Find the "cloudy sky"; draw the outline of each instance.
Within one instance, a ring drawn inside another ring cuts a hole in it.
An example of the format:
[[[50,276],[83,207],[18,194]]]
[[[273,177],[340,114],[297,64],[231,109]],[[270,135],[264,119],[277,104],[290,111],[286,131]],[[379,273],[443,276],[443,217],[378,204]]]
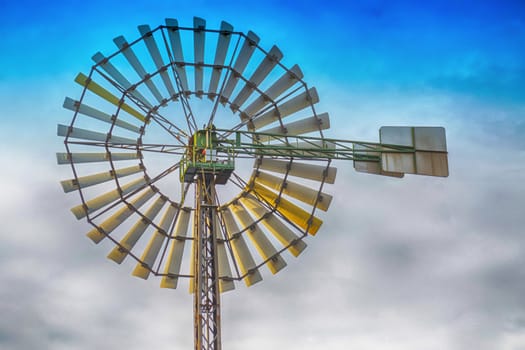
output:
[[[61,107],[64,96],[79,92],[73,81],[77,71],[89,72],[92,53],[115,49],[110,39],[121,34],[134,39],[137,24],[161,25],[168,16],[190,27],[194,15],[205,18],[210,28],[225,20],[241,31],[254,30],[261,38],[260,45],[268,49],[276,43],[284,54],[284,65],[299,63],[309,84],[317,87],[321,98],[319,110],[328,111],[331,117],[330,137],[375,141],[381,125],[437,125],[446,127],[450,167],[449,179],[409,176],[401,180],[355,173],[350,163],[338,163],[337,184],[326,189],[336,197],[319,233],[307,241],[309,247],[298,259],[288,258],[288,267],[275,276],[265,273],[265,281],[248,289],[239,283],[237,289],[222,296],[223,348],[232,350],[277,348],[281,349],[438,350],[525,350],[525,6],[522,1],[434,1],[424,5],[409,1],[360,1],[350,5],[343,1],[183,1],[73,1],[48,3],[10,0],[0,2],[0,157],[1,161],[0,246],[0,349],[190,349],[192,345],[192,300],[184,288],[176,291],[159,289],[157,281],[144,281],[129,276],[129,266],[119,266],[105,259],[107,251],[91,243],[84,234],[90,227],[74,218],[67,208],[77,204],[77,194],[64,195],[58,183],[67,174],[55,164],[55,154],[64,148],[56,133],[56,123],[67,123],[72,114]]]

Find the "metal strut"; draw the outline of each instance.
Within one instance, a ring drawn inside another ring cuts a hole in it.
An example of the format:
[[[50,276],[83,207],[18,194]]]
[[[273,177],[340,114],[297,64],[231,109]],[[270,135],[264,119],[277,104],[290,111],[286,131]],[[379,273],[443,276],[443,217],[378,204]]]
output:
[[[195,350],[221,350],[220,327],[220,297],[216,251],[217,243],[216,236],[217,211],[214,186],[214,175],[202,173],[197,175],[195,194],[196,200],[195,219],[194,269],[195,277],[193,286],[194,298],[194,338]]]

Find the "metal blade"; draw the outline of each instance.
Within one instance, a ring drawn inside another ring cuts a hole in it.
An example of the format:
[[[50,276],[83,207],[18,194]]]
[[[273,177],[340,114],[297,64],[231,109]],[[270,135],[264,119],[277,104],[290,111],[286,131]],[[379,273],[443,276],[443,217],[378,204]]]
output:
[[[230,207],[233,213],[243,227],[250,227],[245,232],[251,240],[262,259],[267,262],[267,266],[274,275],[276,273],[286,266],[286,263],[269,240],[246,211],[243,206],[232,204]]]
[[[71,210],[78,220],[84,217],[88,214],[93,212],[119,199],[122,196],[127,194],[137,189],[146,184],[147,184],[147,180],[143,177],[132,181],[121,186],[121,192],[117,189],[107,192],[90,200],[87,201],[83,204],[71,208]]]
[[[138,59],[132,48],[123,36],[120,36],[113,39],[113,40],[116,45],[122,52],[122,53],[127,60],[139,76],[144,82],[155,98],[159,104],[162,104],[164,99],[156,86],[150,78],[151,76],[145,70],[143,66]]]
[[[108,171],[91,175],[89,175],[61,181],[62,188],[66,193],[83,188],[99,184],[118,178],[130,175],[143,171],[143,167],[140,165],[136,165],[130,167],[115,169],[115,171]]]
[[[251,95],[256,87],[263,81],[282,58],[283,56],[282,52],[274,45],[269,52],[262,61],[248,81],[239,93],[232,103],[230,107],[234,112],[238,110],[246,101]]]
[[[220,101],[224,104],[228,101],[239,79],[239,76],[242,75],[260,39],[255,33],[249,31],[246,37],[239,53],[234,64],[233,68],[233,72],[229,75],[223,90],[221,93]]]
[[[170,42],[175,63],[174,68],[180,80],[182,87],[182,89],[187,95],[190,91],[188,87],[188,82],[186,72],[184,67],[185,63],[180,36],[179,28],[177,20],[168,18],[165,21],[168,28],[168,35]]]
[[[206,23],[204,19],[197,17],[193,17],[194,37],[194,52],[195,74],[195,91],[198,98],[202,97],[203,92],[203,71],[204,57],[205,35],[205,31]]]
[[[147,219],[142,218],[138,219],[124,237],[119,241],[120,246],[116,246],[108,255],[107,257],[120,265],[133,248],[150,224],[155,218],[166,202],[166,198],[161,196],[157,198],[151,206],[145,211],[144,215]]]
[[[241,111],[241,118],[244,120],[248,119],[264,108],[268,104],[273,100],[276,100],[280,95],[298,82],[303,78],[303,74],[301,70],[298,65],[294,65],[290,70],[285,73],[269,88],[260,96],[256,99],[243,111]]]
[[[257,220],[263,218],[261,221],[263,224],[283,246],[289,246],[288,250],[293,256],[297,257],[307,246],[303,240],[284,224],[272,213],[263,206],[260,203],[256,198],[251,195],[247,195],[240,198],[240,201],[245,208],[252,213],[252,214]]]
[[[141,159],[142,157],[140,153],[62,153],[58,152],[56,155],[58,164],[82,163],[99,162],[103,162],[111,160],[113,161],[128,160]]]
[[[316,131],[323,130],[330,128],[330,122],[328,113],[322,113],[317,116],[313,116],[296,121],[288,124],[284,124],[284,128],[279,125],[279,126],[260,131],[261,133],[276,134],[280,134],[288,136],[294,136],[301,135],[312,132]],[[258,141],[262,142],[266,142],[270,141],[275,138],[269,135],[258,135]]]
[[[125,103],[121,103],[121,100],[115,96],[107,90],[86,76],[82,73],[79,73],[75,79],[75,83],[76,82],[107,101],[116,106],[120,106],[120,109],[125,111],[142,122],[147,121],[144,115]]]
[[[214,67],[212,73],[208,90],[208,96],[210,99],[214,99],[216,95],[219,82],[221,74],[227,53],[230,41],[232,36],[233,26],[228,23],[223,21],[221,22],[220,33],[218,39],[215,56],[214,63]]]
[[[126,205],[121,207],[118,211],[104,221],[98,226],[104,232],[101,232],[98,228],[94,228],[86,234],[93,242],[98,244],[101,240],[105,238],[107,233],[109,235],[114,229],[120,225],[134,213],[134,210]],[[131,200],[130,203],[134,208],[138,209],[150,199],[155,193],[151,187],[149,187]],[[105,232],[106,234],[102,233]]]
[[[282,193],[298,200],[304,203],[312,206],[316,205],[316,207],[326,212],[332,200],[332,196],[323,192],[318,191],[297,183],[291,181],[287,179],[283,184],[283,179],[277,177],[262,171],[253,174],[254,181],[278,192],[283,187]]]
[[[221,212],[226,228],[228,237],[231,241],[231,245],[235,259],[240,271],[241,275],[245,276],[244,281],[247,286],[250,286],[262,280],[262,276],[256,267],[254,260],[248,248],[244,239],[241,234],[236,234],[240,231],[236,223],[232,213],[229,208],[225,208]]]
[[[68,97],[66,97],[63,104],[63,107],[70,110],[90,117],[110,124],[114,124],[119,127],[132,131],[136,133],[141,133],[141,128],[116,118],[112,118],[110,115],[100,111],[94,108],[81,103]]]
[[[251,120],[253,124],[248,126],[255,130],[259,129],[262,127],[284,118],[290,115],[308,107],[320,101],[315,87],[310,89],[278,105],[277,108],[273,108],[259,116]]]
[[[264,170],[285,174],[287,171],[289,175],[317,181],[325,181],[326,183],[333,184],[335,180],[337,169],[333,167],[327,167],[313,164],[294,162],[291,163],[288,161],[261,158],[259,168]],[[257,164],[257,161],[254,165],[254,168]],[[288,170],[289,165],[290,169]]]
[[[225,241],[221,234],[220,229],[219,219],[218,215],[215,215],[215,220],[214,227],[216,228],[217,254],[218,271],[219,281],[219,288],[221,293],[235,289],[235,285],[233,280],[233,276],[227,254]]]
[[[178,278],[177,276],[180,272],[185,243],[191,214],[191,210],[181,209],[173,233],[175,237],[172,242],[164,272],[168,276],[163,276],[160,284],[161,288],[169,288],[176,289],[178,282]]]
[[[117,143],[126,144],[137,144],[138,140],[123,137],[115,136],[104,133],[95,132],[93,131],[80,128],[66,126],[64,125],[58,124],[57,129],[57,136],[67,137],[86,140]]]
[[[147,279],[154,266],[155,261],[162,247],[164,241],[169,234],[169,230],[179,209],[174,206],[169,204],[164,214],[159,225],[159,229],[156,230],[150,240],[140,259],[141,261],[136,266],[132,273],[132,275],[140,278]]]

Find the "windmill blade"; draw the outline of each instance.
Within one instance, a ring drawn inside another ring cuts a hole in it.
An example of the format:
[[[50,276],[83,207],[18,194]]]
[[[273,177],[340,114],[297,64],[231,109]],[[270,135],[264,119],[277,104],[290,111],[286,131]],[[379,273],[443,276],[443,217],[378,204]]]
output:
[[[94,108],[81,103],[68,97],[66,97],[63,104],[63,107],[70,110],[74,112],[78,111],[78,113],[82,114],[101,121],[105,122],[109,124],[114,124],[119,127],[123,128],[136,133],[141,133],[141,128],[116,118],[113,118],[109,115]]]
[[[175,64],[174,68],[179,78],[182,89],[187,95],[190,91],[188,87],[188,82],[186,72],[184,67],[185,63],[180,36],[179,28],[177,20],[168,18],[165,21],[168,28],[168,35],[171,46]]]
[[[261,221],[263,224],[279,241],[284,246],[288,246],[288,250],[293,256],[297,257],[307,246],[305,242],[290,229],[285,225],[272,213],[260,204],[260,202],[254,197],[248,194],[248,195],[241,197],[239,200],[242,204],[257,220],[263,218]]]
[[[219,289],[221,293],[235,289],[235,285],[233,280],[233,276],[226,250],[226,246],[225,241],[221,235],[218,215],[215,215],[214,219],[215,221],[214,225],[216,234],[217,250],[216,249],[217,255],[218,270],[219,282]]]
[[[79,73],[74,81],[112,104],[116,106],[120,106],[120,108],[139,120],[146,123],[146,119],[144,115],[124,102],[121,103],[121,99],[118,98],[110,92],[104,88],[82,73]]]
[[[90,130],[62,125],[58,123],[57,130],[57,135],[59,136],[94,141],[109,142],[125,144],[137,144],[138,140],[123,137],[115,136],[105,133],[94,132]]]
[[[167,201],[165,197],[159,196],[145,212],[143,216],[147,219],[142,218],[138,219],[127,233],[120,241],[118,245],[108,254],[107,258],[119,264],[121,264],[128,254],[133,248],[150,224],[155,218]]]
[[[248,190],[261,197],[271,205],[286,218],[310,234],[315,235],[322,224],[322,220],[316,217],[289,201],[281,197],[276,193],[257,183],[254,183],[252,188]]]
[[[259,254],[266,263],[272,274],[275,274],[287,265],[286,263],[269,240],[242,206],[238,204],[232,204],[230,206],[233,213],[237,218],[242,226],[247,228],[246,233],[254,245]]]
[[[162,104],[164,99],[156,86],[150,78],[152,77],[147,73],[143,66],[138,59],[132,48],[123,36],[119,36],[113,39],[113,40],[116,45],[122,52],[124,56],[138,75],[143,81],[159,104]]]
[[[135,212],[130,207],[126,205],[121,207],[118,211],[104,221],[95,228],[88,232],[86,236],[91,239],[94,243],[98,244],[102,240],[127,219]],[[137,209],[144,205],[148,200],[152,198],[155,192],[151,187],[148,187],[138,195],[132,199],[130,203],[133,208]]]
[[[159,227],[152,236],[140,259],[141,261],[136,266],[131,275],[144,279],[148,278],[156,259],[169,232],[168,232],[173,222],[179,208],[169,204],[161,220]]]
[[[175,99],[177,95],[167,72],[167,67],[164,67],[165,65],[161,56],[159,49],[151,31],[150,27],[147,25],[139,25],[138,29],[142,36],[148,50],[151,56],[165,86],[172,99]]]
[[[335,180],[337,169],[333,167],[327,167],[313,164],[294,162],[290,163],[289,161],[262,158],[259,162],[255,162],[254,167],[258,164],[260,169],[283,174],[287,173],[292,176],[300,177],[306,179],[318,181],[325,181],[326,183],[333,184]]]
[[[296,199],[308,205],[314,206],[326,212],[332,200],[332,196],[323,192],[318,191],[286,179],[286,181],[263,171],[253,173],[253,177],[254,181],[269,188],[278,192],[283,188],[282,193],[288,196]]]
[[[130,167],[115,169],[115,171],[110,170],[105,172],[89,175],[61,181],[62,189],[67,193],[76,190],[80,188],[84,188],[99,184],[110,181],[114,179],[134,174],[140,172],[144,170],[141,165],[136,165]]]
[[[208,90],[208,97],[213,100],[215,98],[220,78],[223,68],[228,49],[231,39],[233,30],[233,26],[226,22],[222,21],[218,38],[214,62],[214,67],[212,73]]]
[[[276,47],[278,46],[273,46],[269,52],[262,61],[248,81],[239,93],[230,106],[230,107],[234,112],[238,110],[246,101],[251,95],[256,87],[263,81],[282,58],[283,56],[282,52]]]
[[[267,142],[275,140],[275,136],[267,135],[263,134],[268,134],[288,136],[294,136],[301,135],[312,132],[316,131],[323,130],[330,128],[330,122],[328,113],[323,113],[316,116],[315,115],[310,117],[286,124],[283,126],[278,126],[261,131],[261,134],[256,135],[259,142]]]
[[[252,119],[252,123],[251,127],[254,131],[262,127],[284,118],[290,115],[308,107],[318,102],[319,102],[319,97],[315,88],[311,88],[306,91],[282,103],[275,108],[273,108],[259,116]]]
[[[164,272],[167,275],[162,277],[160,288],[167,288],[176,289],[178,282],[178,278],[177,276],[180,272],[185,243],[191,214],[191,210],[182,208],[180,211],[174,230],[174,237],[172,240],[171,246]]]
[[[226,228],[228,237],[230,241],[234,257],[241,274],[245,283],[248,287],[262,280],[262,277],[256,266],[255,262],[248,248],[244,239],[241,234],[238,234],[240,230],[237,225],[229,208],[226,208],[221,211]]]
[[[246,37],[239,53],[234,64],[233,68],[233,72],[229,75],[223,90],[221,93],[221,103],[226,103],[229,99],[240,77],[243,73],[260,39],[255,33],[249,31]]]
[[[204,57],[205,35],[206,22],[204,19],[197,17],[193,17],[194,37],[194,44],[195,82],[195,91],[198,98],[202,97],[203,92],[203,71]]]
[[[140,159],[142,158],[141,154],[137,152],[133,153],[67,153],[57,152],[56,155],[58,164],[82,163],[101,162],[110,161],[108,160],[114,161],[129,160]]]
[[[140,178],[125,184],[121,186],[121,191],[117,189],[107,192],[88,201],[83,204],[71,208],[71,210],[78,220],[93,212],[117,200],[122,196],[127,194],[137,189],[146,184],[147,184],[147,180],[143,177]]]
[[[301,70],[298,65],[294,65],[290,70],[286,72],[269,88],[260,96],[251,103],[245,110],[240,113],[243,120],[248,119],[264,108],[267,104],[274,100],[283,93],[303,78],[303,74]]]
[[[94,61],[108,74],[119,84],[126,90],[129,90],[129,93],[138,100],[140,101],[150,109],[154,106],[138,91],[135,88],[123,74],[115,67],[111,63],[101,52],[97,52],[96,54],[92,56],[93,61]]]

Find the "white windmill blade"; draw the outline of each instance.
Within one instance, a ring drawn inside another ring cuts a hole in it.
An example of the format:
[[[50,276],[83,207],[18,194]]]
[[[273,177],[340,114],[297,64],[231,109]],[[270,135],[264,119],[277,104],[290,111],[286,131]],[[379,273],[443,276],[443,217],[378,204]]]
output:
[[[445,131],[443,127],[380,127],[380,141],[382,145],[392,145],[412,147],[415,149],[415,153],[406,153],[382,152],[381,167],[384,171],[444,177],[448,177],[448,160]]]
[[[273,46],[269,52],[262,61],[239,93],[235,98],[230,106],[230,107],[234,112],[238,110],[246,101],[250,97],[254,90],[268,75],[277,64],[283,57],[282,53],[277,46]]]
[[[260,203],[253,195],[248,194],[239,199],[243,206],[257,219],[263,218],[261,222],[274,236],[284,246],[289,246],[288,250],[293,256],[297,257],[307,246],[305,242],[289,228],[284,224],[272,213],[262,205]]]
[[[260,131],[263,134],[265,133],[270,134],[281,134],[287,136],[294,136],[301,135],[312,132],[321,130],[330,129],[330,122],[328,113],[323,113],[316,116],[315,115],[310,117],[286,124],[282,126],[278,126]],[[268,135],[257,135],[257,140],[261,142],[266,142],[271,141],[276,138]]]
[[[195,65],[194,69],[195,77],[195,91],[197,97],[201,97],[203,93],[203,70],[204,58],[205,36],[206,21],[204,19],[197,17],[193,17],[194,39],[194,61]]]
[[[156,229],[150,240],[140,259],[132,273],[132,275],[143,279],[147,279],[161,250],[164,241],[169,233],[169,230],[179,209],[173,205],[169,205],[166,209],[159,225],[159,229]]]
[[[175,63],[174,68],[180,80],[182,91],[189,94],[188,82],[185,67],[184,68],[185,63],[180,36],[180,33],[178,23],[176,19],[167,18],[165,21],[166,23],[168,35],[174,59]]]
[[[226,103],[229,99],[239,79],[238,75],[242,75],[260,39],[255,33],[249,31],[245,39],[233,66],[233,71],[229,75],[223,90],[221,93],[221,102]]]
[[[282,193],[288,196],[296,199],[311,206],[315,206],[323,211],[327,211],[333,197],[328,194],[291,181],[288,179],[285,180],[262,171],[254,172],[253,177],[254,181],[278,192],[283,187]]]
[[[129,90],[129,93],[149,108],[151,109],[153,107],[151,103],[138,91],[134,87],[124,75],[100,52],[98,52],[92,56],[93,61],[94,61],[108,74],[120,85],[126,90]]]
[[[140,159],[143,157],[139,152],[129,153],[69,153],[57,152],[56,155],[58,164],[82,163],[101,162],[109,161],[110,159],[113,161],[118,161]]]
[[[301,163],[294,161],[293,162],[273,159],[262,158],[260,161],[255,163],[254,168],[258,163],[260,169],[283,174],[288,172],[289,175],[317,181],[324,181],[327,183],[334,184],[337,171],[336,167],[329,167],[306,163]]]
[[[167,201],[165,197],[159,196],[144,213],[145,220],[143,217],[139,218],[127,233],[120,241],[118,245],[108,254],[107,258],[119,264],[121,264],[128,254],[133,248],[150,224],[155,218]]]
[[[66,97],[62,106],[67,109],[87,116],[110,124],[114,124],[119,127],[123,128],[136,133],[141,133],[141,128],[129,123],[116,118],[112,118],[110,115],[98,110],[94,108],[81,103],[68,97]]]
[[[241,234],[236,234],[240,231],[236,223],[232,213],[229,208],[225,208],[221,212],[226,228],[227,233],[233,252],[234,257],[241,274],[246,277],[242,278],[247,286],[250,286],[262,280],[262,277],[248,248],[244,239]]]
[[[122,137],[110,135],[106,133],[102,133],[80,128],[66,126],[59,124],[57,126],[57,135],[60,136],[92,141],[109,142],[125,144],[137,144],[138,140]]]
[[[320,101],[316,89],[313,87],[280,104],[276,108],[272,108],[259,116],[252,119],[252,127],[254,131],[262,127],[284,118],[290,115],[308,107]]]
[[[162,104],[164,99],[158,89],[154,83],[150,78],[150,75],[146,71],[142,65],[131,47],[123,36],[119,36],[113,39],[113,40],[117,47],[121,50],[123,55],[139,76],[141,80],[143,79],[145,84],[148,88],[159,104]]]
[[[212,73],[208,90],[208,97],[213,100],[215,98],[222,70],[223,70],[222,66],[224,65],[229,45],[231,40],[233,29],[232,25],[222,20],[218,39],[214,61],[214,67]]]
[[[90,200],[87,201],[83,204],[71,208],[71,210],[78,220],[79,219],[83,218],[88,214],[100,209],[105,206],[119,199],[123,195],[125,195],[147,184],[147,180],[143,177],[142,177],[120,186],[121,187],[121,192],[117,189],[107,192]]]
[[[76,190],[80,188],[84,188],[110,181],[114,179],[134,174],[143,171],[143,167],[139,164],[134,166],[112,170],[90,175],[75,178],[61,181],[62,189],[67,193]]]
[[[108,218],[103,221],[98,227],[93,229],[85,235],[97,244],[113,231],[134,213],[133,209],[126,205],[124,205],[116,212]],[[147,188],[134,197],[129,203],[133,206],[131,207],[138,209],[154,196],[155,192],[151,187],[147,187]],[[100,232],[99,228],[104,231]]]
[[[141,25],[137,27],[141,34],[146,45],[147,49],[151,56],[165,86],[171,98],[175,98],[177,94],[170,79],[166,68],[157,44],[154,38],[149,25]]]
[[[366,173],[400,178],[404,177],[404,173],[399,172],[395,172],[385,171],[381,168],[381,161],[374,161],[354,160],[353,163],[354,168],[357,172],[361,172]],[[366,145],[354,144],[353,147],[354,153],[357,155],[370,156],[374,156],[378,157],[379,153],[376,149],[374,152],[374,147]]]
[[[323,222],[323,221],[301,208],[272,191],[266,187],[256,182],[255,182],[251,188],[247,189],[264,200],[275,208],[284,217],[298,226],[306,232],[312,235],[316,234]]]
[[[191,210],[182,208],[179,213],[173,233],[174,237],[172,241],[164,271],[165,276],[162,277],[160,287],[163,288],[167,288],[176,289],[178,282],[178,278],[177,276],[180,272],[184,250],[191,214]]]
[[[276,100],[278,96],[279,96],[303,78],[303,73],[298,65],[296,63],[290,70],[286,72],[261,95],[242,111],[241,112],[241,118],[248,119],[264,108],[268,104],[273,100]]]
[[[95,82],[90,78],[82,73],[79,73],[75,79],[75,82],[102,98],[141,121],[146,123],[146,117],[140,112],[135,109],[107,90]]]
[[[242,205],[233,203],[229,207],[242,226],[248,228],[245,232],[251,240],[262,259],[267,262],[266,264],[271,272],[275,274],[287,265],[286,263],[273,245],[254,221],[247,212]]]
[[[219,278],[219,288],[221,293],[235,289],[235,285],[233,280],[233,276],[230,264],[228,258],[226,248],[226,244],[224,239],[221,234],[218,215],[215,215],[214,221],[215,221],[214,227],[216,228],[215,233],[216,233],[217,249],[218,274]]]

